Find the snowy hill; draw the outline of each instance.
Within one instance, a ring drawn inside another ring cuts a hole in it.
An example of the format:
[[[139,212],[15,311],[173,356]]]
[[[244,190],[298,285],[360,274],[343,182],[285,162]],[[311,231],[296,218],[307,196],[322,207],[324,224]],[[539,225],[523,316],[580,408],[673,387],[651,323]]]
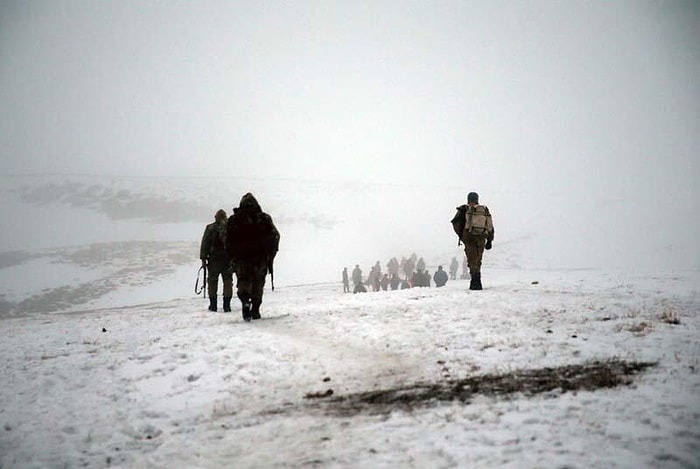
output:
[[[700,106],[700,2],[351,2],[271,2],[11,1],[0,2],[0,352],[0,468],[450,467],[700,468],[700,244]],[[194,291],[202,233],[218,209],[230,211],[251,191],[281,231],[280,250],[275,260],[275,292],[267,280],[261,320],[244,324],[238,312],[212,314]],[[371,267],[416,254],[431,272],[465,256],[449,222],[472,190],[492,213],[496,237],[482,264],[483,291],[470,293],[464,280],[450,280],[446,287],[343,295],[340,272],[358,265],[367,277]]]
[[[3,385],[0,391],[0,467],[140,467],[179,468],[268,467],[697,467],[700,450],[700,346],[700,301],[698,272],[659,276],[628,276],[597,271],[521,271],[493,267],[487,289],[470,293],[467,281],[449,281],[446,287],[342,295],[340,285],[284,287],[266,293],[262,321],[244,323],[239,314],[208,313],[204,299],[181,299],[155,304],[63,314],[39,314],[2,320]]]
[[[320,182],[58,176],[28,176],[8,179],[2,189],[2,218],[17,222],[3,225],[0,257],[2,352],[6,364],[0,400],[0,467],[151,467],[174,468],[338,466],[343,467],[696,467],[700,450],[699,295],[695,252],[679,261],[673,254],[683,240],[654,239],[651,245],[665,257],[640,257],[633,223],[628,221],[607,244],[597,245],[578,220],[587,210],[552,196],[530,210],[512,195],[494,193],[489,204],[496,220],[496,241],[484,260],[484,292],[469,292],[466,280],[449,281],[447,287],[342,295],[339,271],[359,263],[366,273],[375,262],[416,252],[431,270],[463,255],[448,223],[463,195],[459,187],[433,191],[431,197],[418,197],[404,186]],[[262,321],[247,325],[238,314],[206,313],[206,302],[193,292],[201,233],[217,208],[229,210],[247,190],[254,192],[282,232],[281,250],[276,260],[276,291],[266,288]],[[556,215],[557,231],[531,223],[545,212]],[[624,217],[631,205],[619,202],[617,213]]]

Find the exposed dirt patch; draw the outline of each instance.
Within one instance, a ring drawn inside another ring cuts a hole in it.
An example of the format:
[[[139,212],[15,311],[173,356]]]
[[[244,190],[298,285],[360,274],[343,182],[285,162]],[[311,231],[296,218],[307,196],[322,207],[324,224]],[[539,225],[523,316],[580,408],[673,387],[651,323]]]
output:
[[[407,410],[434,405],[442,401],[458,401],[468,404],[473,397],[480,395],[495,397],[508,397],[518,394],[530,396],[553,391],[569,392],[574,391],[592,391],[603,388],[610,388],[630,384],[634,376],[656,364],[647,362],[629,362],[613,359],[551,368],[518,370],[511,373],[483,375],[436,383],[419,383],[389,389],[364,392],[320,400],[318,402],[329,414],[354,415],[359,413],[382,414],[397,410]]]
[[[28,254],[19,251],[0,255],[0,268],[5,265],[20,264],[34,259],[45,258],[52,263],[72,265],[85,269],[99,271],[99,277],[86,282],[72,283],[67,279],[65,284],[31,294],[17,301],[11,301],[4,295],[0,296],[0,318],[16,316],[36,312],[53,312],[65,310],[78,305],[82,305],[125,287],[138,287],[150,284],[172,273],[180,266],[192,264],[198,250],[197,242],[177,242],[132,241],[128,242],[96,243],[85,246],[41,250]]]

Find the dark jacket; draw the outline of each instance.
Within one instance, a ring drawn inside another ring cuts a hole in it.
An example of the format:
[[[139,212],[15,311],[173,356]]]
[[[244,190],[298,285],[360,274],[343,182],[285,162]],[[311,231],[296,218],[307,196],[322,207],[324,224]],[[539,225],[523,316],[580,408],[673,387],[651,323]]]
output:
[[[268,214],[263,212],[258,202],[252,194],[248,193],[242,197],[238,208],[234,208],[234,214],[229,217],[226,235],[226,250],[233,263],[249,263],[270,262],[278,251],[280,235],[271,218]]]
[[[440,287],[445,285],[448,280],[448,276],[446,272],[444,270],[440,269],[434,273],[433,280],[434,280],[437,287]]]
[[[225,246],[226,240],[226,223],[225,219],[221,221],[212,223],[206,226],[202,239],[200,247],[200,260],[208,260],[211,262],[229,262]]]

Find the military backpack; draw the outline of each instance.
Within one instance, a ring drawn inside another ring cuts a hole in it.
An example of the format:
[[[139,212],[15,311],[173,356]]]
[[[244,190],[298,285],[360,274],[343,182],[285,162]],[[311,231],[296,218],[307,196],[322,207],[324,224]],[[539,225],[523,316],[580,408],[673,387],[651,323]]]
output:
[[[464,227],[463,238],[468,235],[481,236],[488,238],[490,233],[493,229],[492,219],[487,207],[482,205],[470,206],[467,207],[465,225]]]

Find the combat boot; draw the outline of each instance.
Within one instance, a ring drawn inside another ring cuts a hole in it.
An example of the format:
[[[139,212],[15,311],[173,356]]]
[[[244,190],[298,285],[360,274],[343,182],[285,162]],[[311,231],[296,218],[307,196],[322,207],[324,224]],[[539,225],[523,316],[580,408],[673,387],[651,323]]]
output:
[[[230,303],[232,298],[230,297],[223,297],[223,306],[224,312],[231,312],[231,307]]]
[[[214,296],[210,296],[210,303],[208,309],[209,311],[216,312],[217,310],[217,297],[215,294]]]
[[[251,320],[251,303],[250,299],[246,297],[239,293],[238,297],[241,302],[242,306],[242,314],[243,320],[247,322]]]
[[[261,299],[253,299],[252,302],[251,318],[254,320],[261,319],[260,310],[260,308],[262,301]]]
[[[481,277],[480,272],[472,275],[471,280],[470,286],[470,290],[482,290]]]

